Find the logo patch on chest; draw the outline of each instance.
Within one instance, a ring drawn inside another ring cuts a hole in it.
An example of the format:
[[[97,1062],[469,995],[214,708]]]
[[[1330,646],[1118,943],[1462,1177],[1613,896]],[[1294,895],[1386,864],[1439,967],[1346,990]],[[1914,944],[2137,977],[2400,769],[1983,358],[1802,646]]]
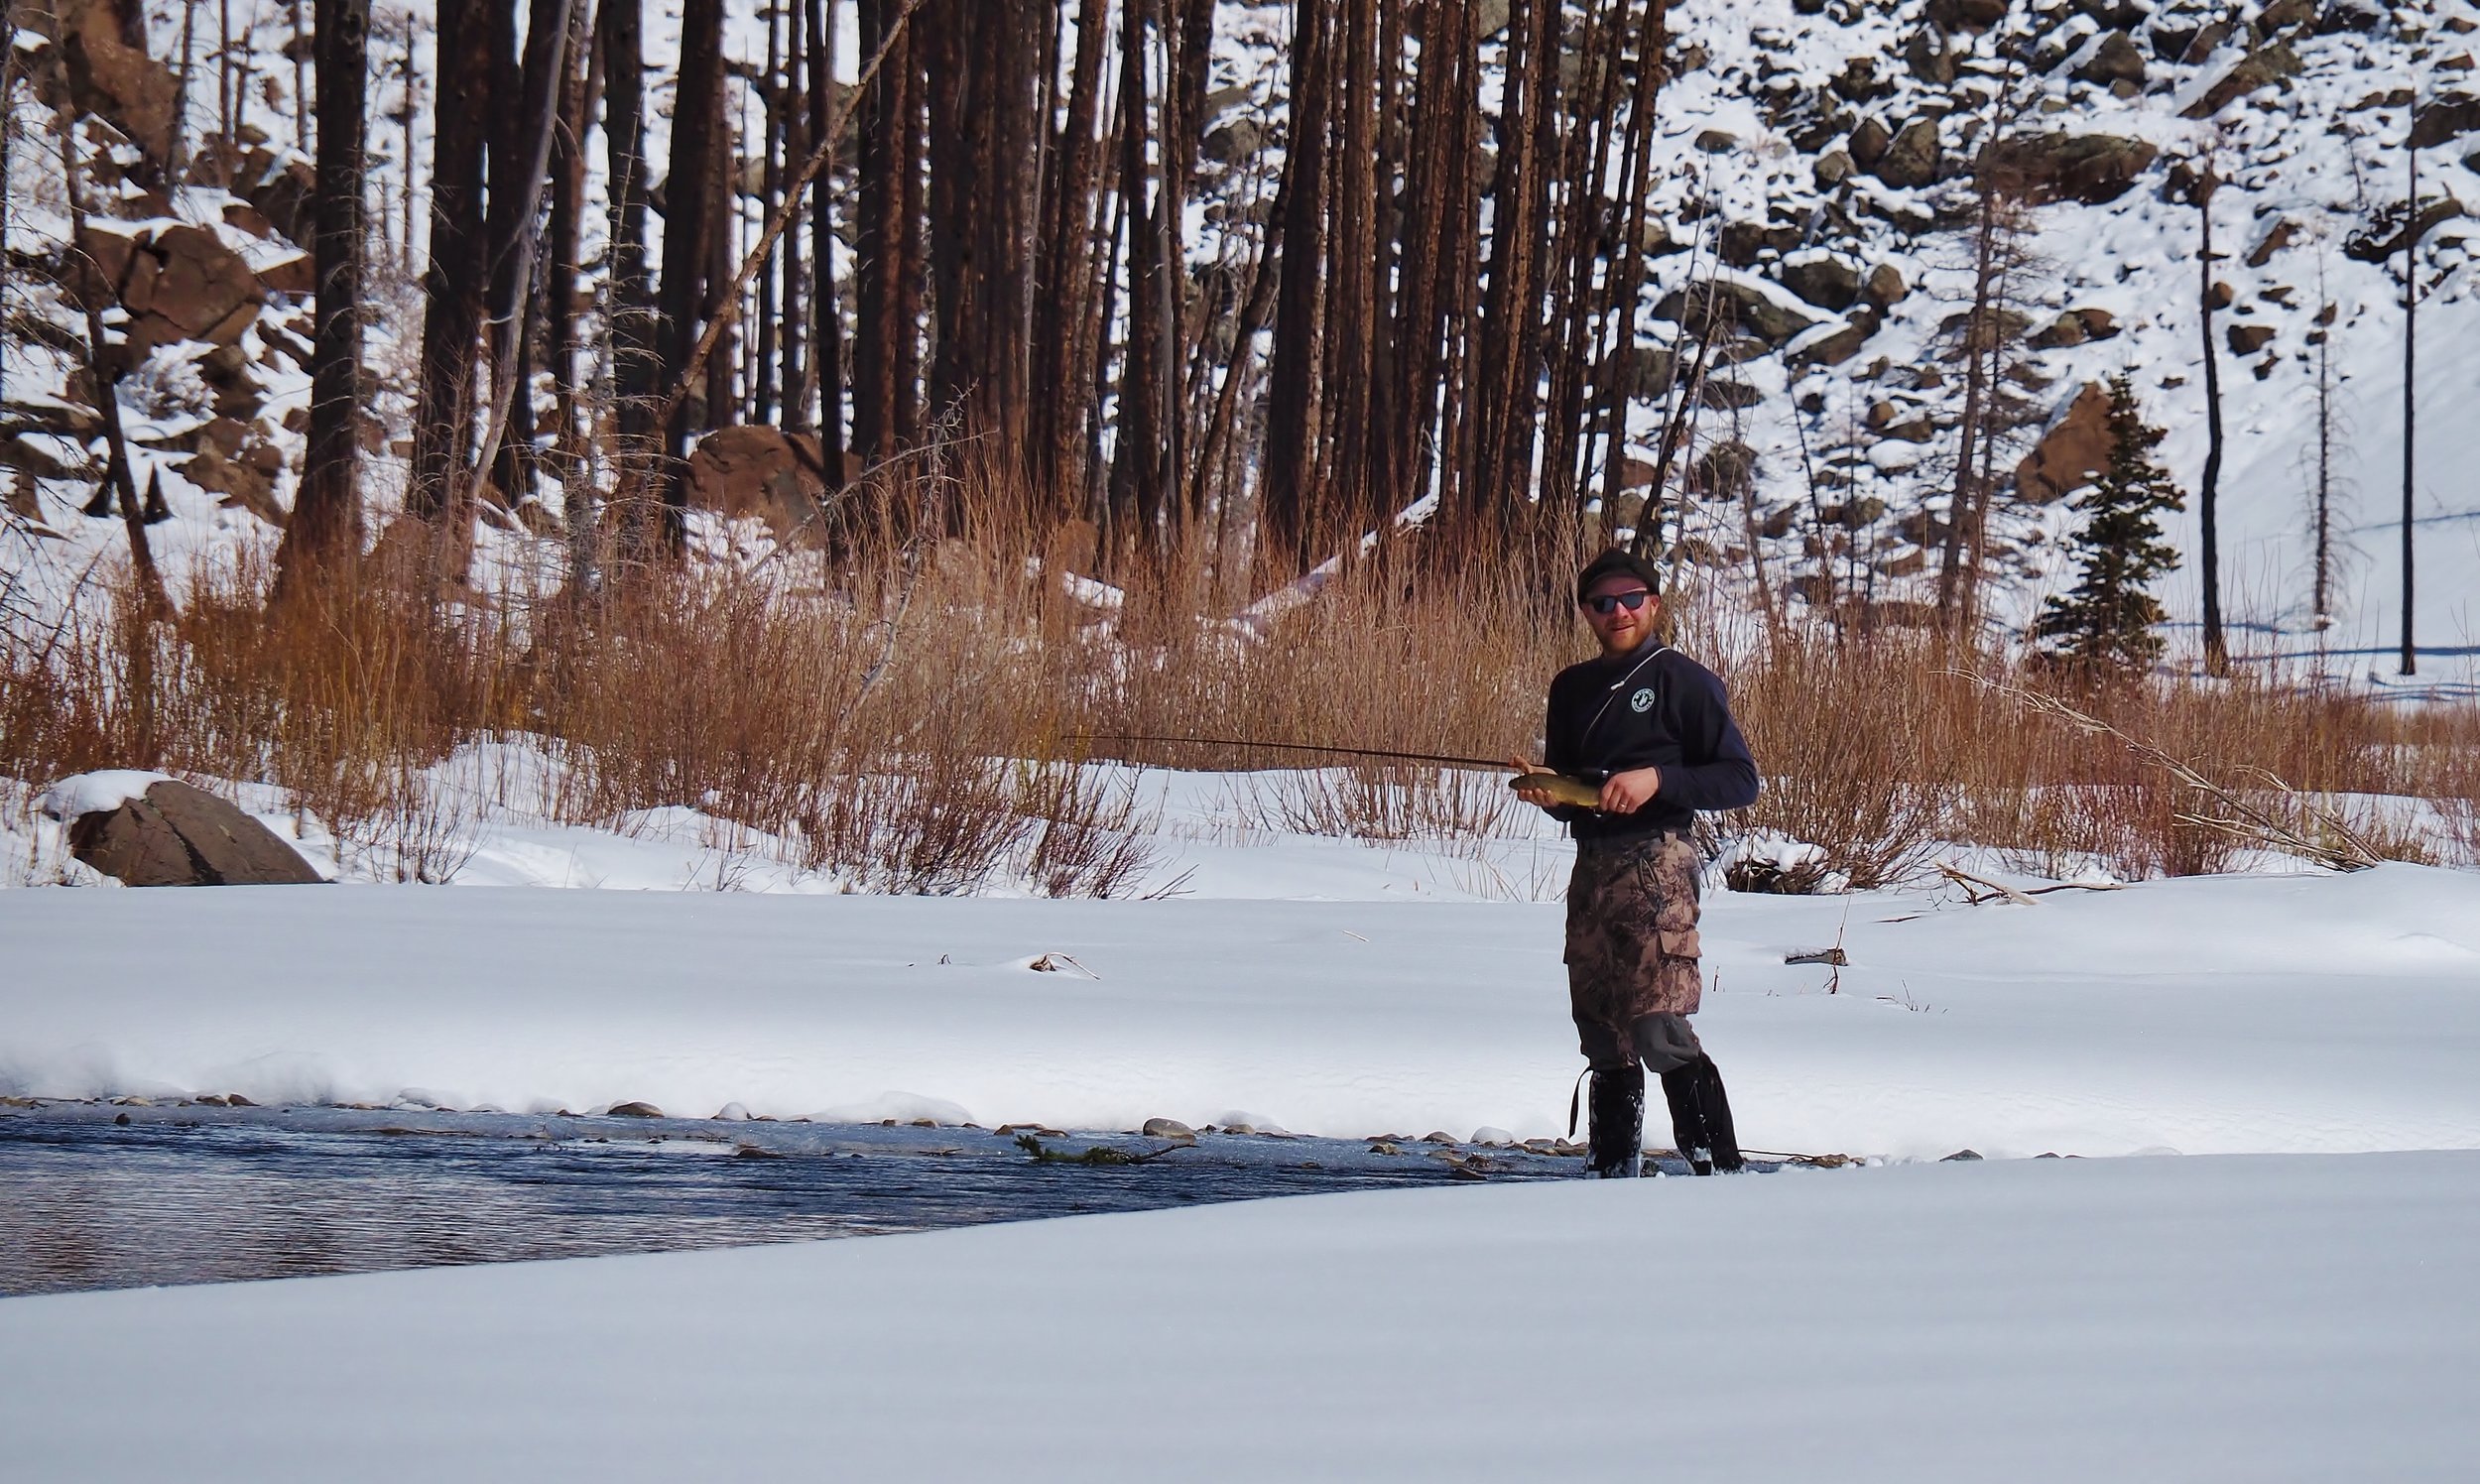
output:
[[[1656,692],[1652,687],[1637,689],[1630,698],[1630,705],[1633,712],[1642,713],[1649,711],[1656,702]]]

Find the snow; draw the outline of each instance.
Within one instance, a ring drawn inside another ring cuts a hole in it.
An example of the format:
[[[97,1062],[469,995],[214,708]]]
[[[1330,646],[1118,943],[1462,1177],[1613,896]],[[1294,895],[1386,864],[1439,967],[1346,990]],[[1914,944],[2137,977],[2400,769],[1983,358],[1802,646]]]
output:
[[[596,1108],[631,1099],[699,1118],[735,1102],[753,1114],[1131,1129],[1158,1115],[1198,1126],[1231,1119],[1337,1137],[1492,1128],[1527,1138],[1561,1133],[1576,1061],[1559,960],[1560,909],[1550,903],[1427,900],[1377,875],[1381,852],[1348,845],[1361,858],[1362,901],[1284,900],[1287,847],[1274,847],[1231,895],[1104,902],[781,894],[238,888],[199,892],[0,892],[0,940],[12,945],[0,993],[0,1092],[62,1097],[240,1092],[259,1102],[424,1100],[457,1106]],[[1708,896],[1703,1036],[1730,1080],[1744,1143],[1757,1149],[1869,1156],[2318,1152],[2480,1147],[2480,874],[2390,865],[2360,874],[2189,878],[1977,907],[1922,890],[1826,897]],[[1788,965],[1786,955],[1840,944],[1848,966]],[[1085,973],[1034,971],[1043,957],[1070,960]]]
[[[1455,1187],[1344,1195],[725,1251],[11,1299],[0,1305],[0,1337],[22,1357],[0,1402],[12,1468],[29,1478],[200,1481],[762,1478],[813,1473],[926,1480],[1609,1479],[2080,1484],[2096,1479],[2463,1481],[2480,1436],[2469,1403],[2480,1345],[2480,1154],[1989,1163],[1716,1179]]]
[[[70,776],[55,782],[42,796],[37,804],[49,818],[69,823],[88,813],[114,811],[130,801],[140,800],[155,783],[173,781],[170,774],[138,770],[105,770]]]

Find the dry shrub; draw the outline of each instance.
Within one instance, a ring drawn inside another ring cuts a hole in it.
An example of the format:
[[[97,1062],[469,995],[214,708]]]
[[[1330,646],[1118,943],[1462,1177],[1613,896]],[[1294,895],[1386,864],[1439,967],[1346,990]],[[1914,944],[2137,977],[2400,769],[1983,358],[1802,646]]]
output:
[[[649,809],[690,807],[857,890],[945,893],[1012,885],[1054,895],[1123,895],[1154,865],[1156,818],[1129,780],[1085,760],[1280,773],[1245,788],[1261,824],[1339,837],[1471,843],[1529,824],[1495,774],[1391,763],[1336,767],[1251,743],[1335,744],[1491,758],[1538,746],[1547,679],[1591,650],[1561,583],[1437,562],[1407,539],[1271,602],[1213,568],[1210,534],[1151,561],[1123,561],[1115,591],[1086,582],[1091,544],[1034,517],[1021,489],[931,460],[839,506],[833,542],[744,567],[713,559],[618,568],[590,594],[517,580],[448,597],[423,568],[382,554],[274,603],[264,562],[190,574],[178,622],[133,625],[126,591],[81,604],[58,634],[10,626],[0,647],[0,772],[34,780],[100,766],[146,766],[281,787],[374,874],[444,880],[473,846],[475,803],[442,783],[439,765],[472,743],[522,737],[548,760],[537,805],[556,819],[615,827]],[[2090,682],[1898,634],[1846,636],[1784,625],[1739,634],[1722,602],[1681,595],[1682,647],[1723,674],[1767,781],[1763,798],[1727,825],[1820,846],[1824,859],[1775,888],[1901,881],[1947,841],[1995,847],[2012,863],[2052,875],[2096,863],[2132,877],[2224,869],[2244,846],[2195,822],[2197,796],[2124,744],[2032,713],[1967,675],[2070,693],[2075,705],[2310,829],[2318,803],[2396,855],[2480,860],[2480,714],[2469,707],[2393,708],[2261,680]]]
[[[1901,879],[1922,864],[1949,826],[1969,736],[1954,727],[1964,687],[1942,675],[1935,655],[1925,643],[1891,637],[1869,645],[1842,644],[1817,631],[1786,631],[1730,675],[1731,704],[1766,780],[1756,806],[1732,815],[1734,829],[1773,831],[1822,848],[1825,859],[1803,873],[1768,881],[1770,891],[1814,890],[1831,871],[1863,891]]]
[[[1381,841],[1478,842],[1510,833],[1509,825],[1532,807],[1517,800],[1501,775],[1416,765],[1368,764],[1341,768],[1296,768],[1249,781],[1256,825],[1298,833]]]

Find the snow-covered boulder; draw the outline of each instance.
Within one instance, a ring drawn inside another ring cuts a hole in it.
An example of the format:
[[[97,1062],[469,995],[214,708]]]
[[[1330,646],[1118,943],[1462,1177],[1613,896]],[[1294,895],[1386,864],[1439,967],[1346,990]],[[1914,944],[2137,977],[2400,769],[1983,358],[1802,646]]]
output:
[[[262,885],[318,883],[322,878],[296,850],[238,807],[198,789],[163,775],[114,771],[76,776],[54,785],[43,801],[45,811],[66,823],[71,852],[84,863],[131,886]]]

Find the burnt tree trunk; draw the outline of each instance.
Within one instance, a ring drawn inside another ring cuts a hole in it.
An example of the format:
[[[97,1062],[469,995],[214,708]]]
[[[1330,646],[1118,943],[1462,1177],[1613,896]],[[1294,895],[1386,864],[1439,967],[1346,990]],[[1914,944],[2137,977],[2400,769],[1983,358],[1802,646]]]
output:
[[[359,555],[362,519],[356,475],[356,423],[362,401],[359,335],[369,0],[317,0],[315,14],[319,128],[311,244],[316,290],[310,374],[311,398],[303,477],[279,556],[280,583],[296,582],[306,567]]]
[[[2226,674],[2228,659],[2220,606],[2217,516],[2218,483],[2224,448],[2218,357],[2214,334],[2215,299],[2211,199],[2219,181],[2208,164],[2193,188],[2200,219],[2199,300],[2204,363],[2208,447],[2198,492],[2205,665],[2208,675]]]
[[[605,121],[609,206],[608,330],[612,371],[616,489],[642,490],[657,438],[655,424],[659,359],[654,346],[654,310],[646,245],[649,181],[644,149],[644,68],[642,45],[642,0],[602,0],[596,26],[605,79]],[[616,511],[624,541],[641,556],[661,545],[677,544],[682,533],[677,521],[647,508]]]
[[[424,316],[408,509],[434,524],[447,518],[464,493],[464,471],[473,436],[475,350],[488,279],[483,216],[483,173],[486,132],[492,104],[490,0],[440,0],[437,6],[438,103],[433,143],[429,260],[424,279]]]
[[[843,321],[835,275],[835,241],[832,210],[834,171],[831,152],[813,186],[811,206],[811,309],[813,317],[811,362],[817,387],[818,431],[829,481],[839,485],[851,474],[845,465]],[[830,137],[837,8],[832,0],[806,0],[812,39],[808,62],[808,126],[816,148],[832,150],[840,141]]]
[[[1322,484],[1316,418],[1321,397],[1318,377],[1321,294],[1325,257],[1327,129],[1333,80],[1334,23],[1326,0],[1300,0],[1295,10],[1289,146],[1280,192],[1283,200],[1281,270],[1268,377],[1269,393],[1261,511],[1269,556],[1289,567],[1286,577],[1312,565],[1322,534],[1311,504]]]
[[[722,120],[722,0],[684,0],[681,59],[666,192],[662,270],[657,302],[656,350],[658,395],[672,398],[673,415],[661,433],[653,479],[669,542],[677,544],[685,522],[685,484],[677,463],[684,454],[693,417],[689,399],[678,384],[687,369],[706,305],[707,267],[711,255],[717,182],[713,178]]]

